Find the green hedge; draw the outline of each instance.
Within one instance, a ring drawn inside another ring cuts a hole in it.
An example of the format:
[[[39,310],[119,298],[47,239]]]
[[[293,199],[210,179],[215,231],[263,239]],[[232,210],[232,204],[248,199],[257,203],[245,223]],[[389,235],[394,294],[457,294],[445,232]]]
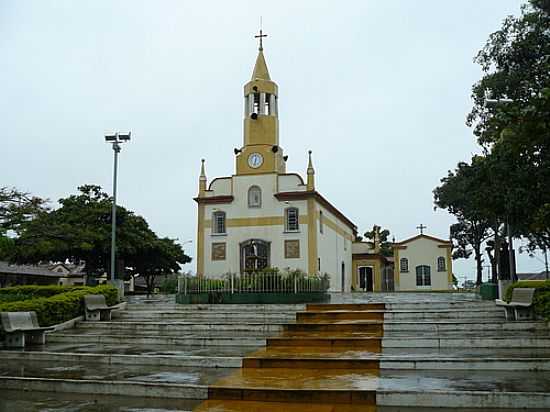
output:
[[[50,297],[59,294],[83,288],[83,286],[76,287],[72,286],[46,285],[47,286],[27,285],[20,286],[4,288],[0,288],[0,303],[7,302],[19,301],[41,297]]]
[[[505,295],[505,300],[509,302],[512,296],[512,292],[514,288],[534,288],[536,289],[533,300],[534,310],[537,315],[549,320],[550,320],[550,281],[538,280],[533,281],[521,281],[511,284],[507,289]]]
[[[39,297],[13,302],[0,303],[0,312],[35,311],[37,315],[40,326],[49,326],[61,323],[83,314],[83,296],[90,294],[101,294],[105,296],[108,305],[113,305],[117,303],[118,295],[117,289],[109,284],[95,287],[87,287],[65,288],[65,293],[58,293],[48,297]],[[32,286],[32,288],[40,289],[49,287]],[[35,293],[47,293],[43,290]],[[55,291],[52,288],[50,292]]]

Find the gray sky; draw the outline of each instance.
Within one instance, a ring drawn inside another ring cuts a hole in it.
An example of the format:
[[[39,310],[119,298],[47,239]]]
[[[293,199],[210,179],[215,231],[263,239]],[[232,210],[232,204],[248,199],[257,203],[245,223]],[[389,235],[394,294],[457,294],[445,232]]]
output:
[[[453,218],[443,211],[433,212],[432,190],[447,171],[479,150],[470,129],[463,123],[471,106],[470,88],[482,73],[471,60],[491,32],[498,30],[506,14],[519,14],[520,0],[404,1],[206,1],[95,1],[0,0],[0,134],[1,144],[0,185],[12,186],[55,200],[75,192],[77,186],[87,183],[99,184],[110,193],[112,185],[112,149],[102,141],[105,130],[132,130],[133,141],[123,147],[120,161],[119,198],[122,205],[144,216],[159,235],[179,238],[182,242],[195,237],[197,183],[201,157],[206,158],[208,179],[234,173],[233,148],[242,145],[242,86],[250,78],[257,51],[256,34],[260,14],[269,37],[264,42],[266,58],[272,79],[279,84],[280,142],[289,158],[289,170],[305,174],[307,150],[312,148],[318,189],[364,231],[375,223],[389,228],[399,241],[416,233],[418,223],[426,224],[430,234],[446,238]],[[519,270],[542,270],[542,262],[521,257]],[[473,262],[458,261],[454,270],[459,275],[473,275]],[[194,243],[188,251],[194,257]]]

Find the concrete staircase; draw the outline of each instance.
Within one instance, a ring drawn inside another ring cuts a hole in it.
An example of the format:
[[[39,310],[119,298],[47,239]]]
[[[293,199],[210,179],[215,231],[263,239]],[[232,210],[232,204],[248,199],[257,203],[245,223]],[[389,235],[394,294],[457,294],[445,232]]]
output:
[[[350,295],[351,302],[329,305],[178,305],[165,302],[135,303],[116,315],[111,322],[80,322],[77,327],[48,335],[48,345],[37,350],[0,351],[0,399],[6,399],[13,411],[31,410],[38,400],[20,394],[25,390],[47,395],[53,404],[61,398],[76,405],[85,401],[84,394],[95,394],[106,410],[110,407],[161,408],[165,410],[234,411],[398,411],[406,407],[475,408],[526,408],[546,410],[550,409],[550,332],[545,322],[505,322],[503,312],[493,304],[456,296],[391,294],[365,295],[359,303],[356,295]]]

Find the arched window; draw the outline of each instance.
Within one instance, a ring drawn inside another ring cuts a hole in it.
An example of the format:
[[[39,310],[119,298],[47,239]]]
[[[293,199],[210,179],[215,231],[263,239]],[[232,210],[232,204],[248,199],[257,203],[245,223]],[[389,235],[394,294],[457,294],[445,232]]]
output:
[[[287,208],[285,211],[285,231],[290,232],[295,232],[299,231],[299,211],[297,208],[291,207],[292,208]]]
[[[401,258],[400,261],[400,272],[405,273],[409,272],[408,263],[408,259],[406,258]]]
[[[438,272],[445,272],[446,270],[446,259],[443,257],[441,256],[437,258],[437,266]]]
[[[419,286],[431,286],[431,271],[430,266],[425,265],[421,265],[416,267],[416,285]]]
[[[225,212],[221,211],[217,211],[213,213],[212,226],[212,233],[217,234],[225,234],[226,232],[226,216]]]
[[[256,186],[252,186],[249,188],[248,195],[248,207],[251,208],[257,208],[261,207],[261,191],[260,187]]]
[[[324,229],[323,212],[321,211],[319,211],[319,230],[321,234],[323,233]]]

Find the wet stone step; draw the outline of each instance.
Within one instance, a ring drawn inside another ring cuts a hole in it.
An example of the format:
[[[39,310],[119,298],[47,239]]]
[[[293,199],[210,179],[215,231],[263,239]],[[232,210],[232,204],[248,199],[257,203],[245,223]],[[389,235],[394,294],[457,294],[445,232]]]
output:
[[[25,378],[41,378],[75,380],[129,381],[134,382],[157,383],[169,383],[204,386],[209,385],[233,372],[235,368],[211,368],[189,367],[153,366],[133,365],[114,365],[94,364],[92,368],[87,362],[69,362],[61,364],[54,361],[36,361],[4,360],[0,368],[0,376],[4,377]]]
[[[83,336],[87,337],[94,336],[134,336],[138,338],[150,336],[161,337],[167,337],[190,338],[198,339],[207,338],[251,338],[262,339],[282,333],[277,331],[247,330],[220,330],[218,331],[210,329],[206,330],[187,330],[183,329],[177,330],[168,329],[155,330],[148,329],[142,330],[138,329],[96,328],[77,328],[66,332],[73,336]],[[58,333],[50,334],[47,336],[61,336],[65,333]]]
[[[283,326],[287,323],[245,323],[241,322],[235,323],[208,323],[202,322],[198,323],[186,322],[123,322],[116,321],[114,322],[80,322],[76,325],[78,329],[102,329],[125,330],[156,331],[170,330],[171,331],[201,331],[206,330],[221,331],[225,330],[230,331],[271,331],[278,332],[283,330]]]
[[[102,335],[59,333],[54,333],[47,337],[47,342],[64,343],[77,341],[83,343],[106,344],[110,343],[131,344],[156,345],[180,345],[203,346],[250,346],[255,347],[265,345],[266,340],[264,338],[246,337],[188,337],[166,336],[140,336],[123,334],[119,335]]]
[[[497,347],[520,348],[546,348],[550,347],[550,336],[532,337],[495,337],[491,336],[481,337],[440,336],[436,337],[425,337],[410,335],[408,336],[388,337],[384,337],[382,344],[385,353],[386,348],[418,348],[422,347],[429,348],[438,348],[442,347],[455,348],[493,348]]]
[[[63,343],[55,343],[48,341],[47,346],[31,346],[24,349],[28,352],[49,352],[107,354],[120,355],[138,355],[143,357],[166,356],[179,356],[183,357],[187,356],[236,357],[242,357],[256,349],[246,346],[212,346],[208,347],[202,346],[184,345],[144,345],[133,342],[122,344],[118,343],[108,344],[81,343],[73,340],[72,341]],[[2,351],[0,351],[0,357],[2,357]]]
[[[7,412],[191,412],[200,404],[200,400],[145,398],[133,397],[96,395],[72,393],[52,392],[35,392],[12,390],[0,390],[0,410]]]

